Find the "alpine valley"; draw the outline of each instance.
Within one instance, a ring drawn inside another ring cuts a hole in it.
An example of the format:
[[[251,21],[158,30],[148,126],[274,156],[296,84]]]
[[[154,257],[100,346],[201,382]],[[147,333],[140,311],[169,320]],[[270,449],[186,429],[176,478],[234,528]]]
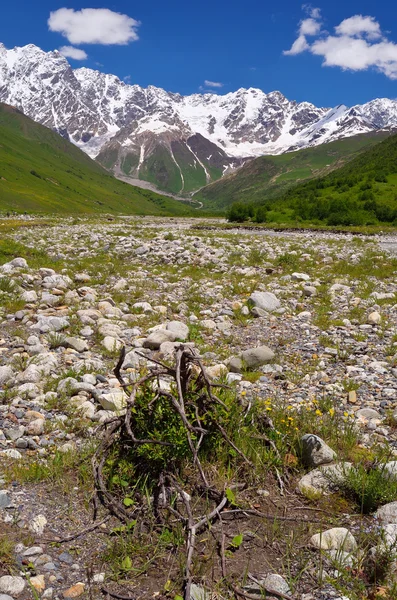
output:
[[[229,173],[252,157],[281,154],[375,131],[393,131],[397,126],[397,100],[379,99],[349,108],[343,105],[332,108],[319,108],[310,103],[290,101],[277,91],[266,93],[258,89],[242,89],[223,95],[208,93],[184,96],[151,86],[145,89],[137,85],[128,85],[116,76],[85,68],[73,69],[59,51],[45,52],[33,44],[8,50],[0,43],[0,102],[12,105],[37,122],[55,131],[72,142],[118,177],[136,185],[149,185],[179,196],[186,196]]]

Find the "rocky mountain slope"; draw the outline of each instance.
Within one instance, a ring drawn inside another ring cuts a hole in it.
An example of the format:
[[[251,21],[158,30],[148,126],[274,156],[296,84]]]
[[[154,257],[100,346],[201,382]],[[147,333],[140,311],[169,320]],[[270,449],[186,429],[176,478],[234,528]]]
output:
[[[208,185],[194,195],[194,199],[201,201],[207,210],[223,211],[236,202],[260,204],[278,198],[290,188],[306,180],[319,178],[341,167],[390,135],[386,131],[378,131],[346,138],[320,145],[278,155],[258,157],[246,162],[243,166],[219,180]]]
[[[332,109],[315,107],[312,103],[290,101],[277,91],[266,94],[258,89],[241,89],[225,95],[208,93],[183,96],[152,86],[145,89],[137,85],[128,85],[115,76],[84,68],[73,70],[65,58],[56,51],[47,53],[33,45],[8,50],[0,43],[0,101],[13,105],[35,120],[68,138],[107,167],[133,177],[148,180],[162,188],[174,192],[188,192],[220,177],[238,164],[238,159],[266,154],[277,154],[375,130],[397,127],[397,100],[377,99],[363,105],[350,108],[342,105]]]
[[[157,214],[171,214],[175,215],[188,214],[190,210],[187,204],[119,181],[78,148],[49,129],[35,122],[11,106],[0,103],[0,211],[60,213],[92,213]]]

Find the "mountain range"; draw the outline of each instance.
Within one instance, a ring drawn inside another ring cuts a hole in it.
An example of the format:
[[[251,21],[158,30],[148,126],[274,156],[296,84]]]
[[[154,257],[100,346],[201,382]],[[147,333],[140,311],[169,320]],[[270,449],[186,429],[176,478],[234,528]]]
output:
[[[266,93],[258,89],[242,89],[223,95],[208,93],[184,96],[152,86],[145,88],[123,82],[116,76],[85,68],[74,69],[58,51],[46,52],[33,45],[8,49],[0,43],[0,101],[12,105],[37,122],[61,134],[118,176],[135,183],[144,180],[163,190],[179,195],[188,195],[231,172],[250,158],[270,154],[280,154],[374,131],[388,131],[397,128],[397,100],[379,99],[349,108],[343,105],[333,108],[317,107],[310,103],[290,101],[278,91]]]

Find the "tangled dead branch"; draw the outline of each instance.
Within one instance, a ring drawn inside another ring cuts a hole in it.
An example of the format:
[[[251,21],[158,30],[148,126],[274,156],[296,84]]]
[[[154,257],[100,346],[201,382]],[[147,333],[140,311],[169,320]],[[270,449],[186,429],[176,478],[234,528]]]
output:
[[[192,567],[197,535],[221,518],[221,513],[231,503],[229,489],[217,489],[211,484],[200,457],[203,450],[216,436],[224,441],[230,452],[251,467],[255,466],[231,438],[224,425],[228,420],[228,406],[214,392],[216,386],[211,382],[197,353],[189,346],[181,345],[176,352],[175,365],[169,366],[157,360],[152,361],[154,366],[146,374],[133,384],[126,382],[121,372],[125,357],[125,348],[121,352],[114,374],[128,395],[124,412],[104,424],[104,434],[93,458],[93,466],[97,500],[111,513],[127,525],[139,517],[143,519],[150,513],[155,516],[160,527],[165,518],[182,524],[186,534],[186,556],[184,580],[184,598],[189,600],[193,575]],[[112,488],[112,473],[119,457],[128,455],[136,470],[135,477],[139,477],[139,468],[150,475],[150,500],[136,487],[129,491],[128,505],[123,500],[119,490]],[[182,474],[181,464],[190,463],[189,492],[185,488],[187,484]],[[173,423],[169,429],[177,439],[167,434],[167,423]],[[159,413],[163,419],[158,425],[157,421]],[[193,504],[192,499],[194,495],[199,500]],[[202,514],[195,514],[199,509]]]

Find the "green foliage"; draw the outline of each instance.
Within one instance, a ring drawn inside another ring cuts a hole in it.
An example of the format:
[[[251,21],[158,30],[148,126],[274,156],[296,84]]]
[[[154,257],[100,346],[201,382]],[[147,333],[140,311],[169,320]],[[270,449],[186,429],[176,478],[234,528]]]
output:
[[[264,156],[248,161],[236,171],[211,184],[206,186],[194,196],[204,203],[204,207],[209,210],[225,211],[236,202],[266,206],[270,209],[274,198],[278,198],[288,189],[304,180],[319,177],[334,169],[338,168],[362,152],[388,136],[384,131],[379,133],[360,135],[315,147],[275,156]],[[277,219],[269,218],[265,221],[281,222]]]
[[[372,512],[382,505],[394,501],[397,496],[397,481],[393,481],[384,470],[384,465],[362,464],[358,464],[353,468],[346,468],[341,476],[332,476],[332,481],[346,497],[354,501],[364,515]]]
[[[252,204],[246,204],[239,202],[233,204],[228,212],[227,217],[230,222],[237,222],[241,223],[249,220],[255,216],[256,212]]]
[[[20,212],[73,213],[100,213],[106,212],[134,214],[190,214],[190,208],[182,203],[149,191],[137,188],[116,179],[83,152],[71,143],[49,129],[34,122],[15,109],[0,103],[0,210]]]

